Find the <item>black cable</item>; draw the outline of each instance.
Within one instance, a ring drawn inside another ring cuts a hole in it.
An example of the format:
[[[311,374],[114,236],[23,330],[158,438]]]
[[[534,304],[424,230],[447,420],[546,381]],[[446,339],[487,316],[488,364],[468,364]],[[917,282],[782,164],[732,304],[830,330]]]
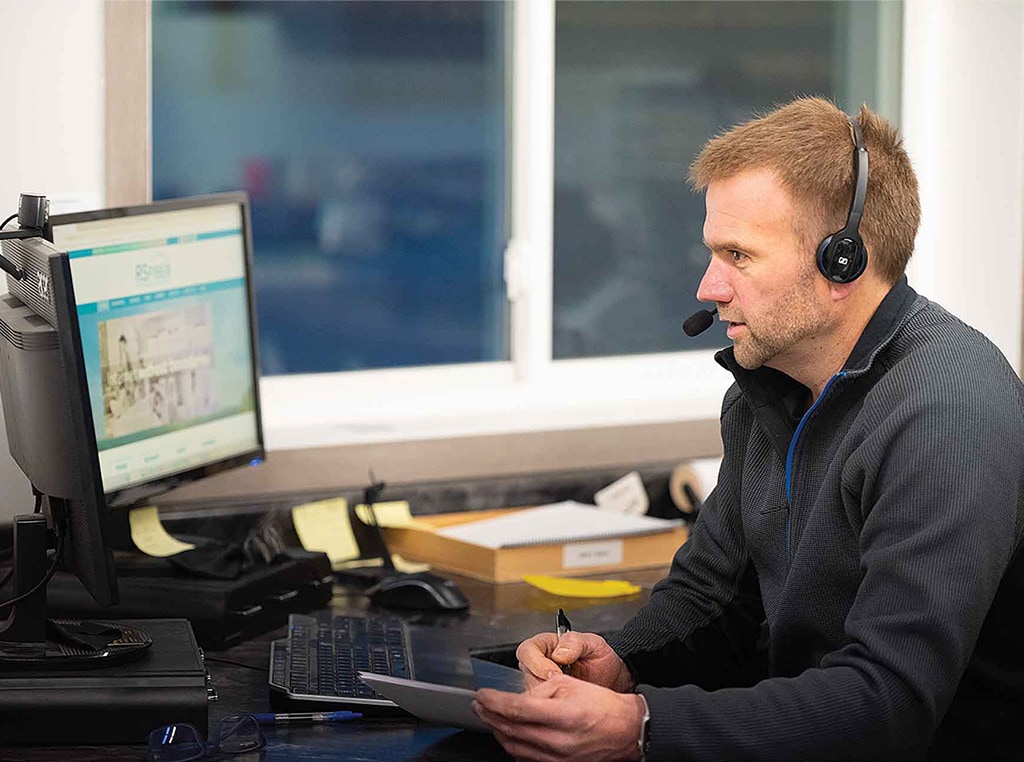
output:
[[[210,655],[204,653],[204,661],[209,661],[242,667],[263,673],[268,672],[268,667],[259,667],[249,664],[221,657],[210,656]]]
[[[2,229],[12,220],[18,217],[17,213],[10,215],[1,225],[0,223],[0,229]]]
[[[379,499],[386,486],[385,482],[376,480],[373,470],[371,467],[368,471],[370,485],[364,489],[364,500],[370,520],[369,524],[372,528],[372,533],[378,545],[378,554],[383,562],[384,569],[391,572],[395,572],[396,568],[376,517],[374,505]]]
[[[35,497],[35,504],[34,513],[38,514],[41,512],[43,495],[33,485],[32,490]],[[14,571],[13,560],[12,562],[12,567],[5,573],[0,581],[0,590],[9,581]]]
[[[0,610],[6,608],[31,596],[46,586],[54,574],[60,562],[62,555],[65,533],[65,522],[57,520],[56,515],[53,520],[58,526],[57,545],[55,554],[52,562],[44,577],[29,590],[6,601],[0,603]]]

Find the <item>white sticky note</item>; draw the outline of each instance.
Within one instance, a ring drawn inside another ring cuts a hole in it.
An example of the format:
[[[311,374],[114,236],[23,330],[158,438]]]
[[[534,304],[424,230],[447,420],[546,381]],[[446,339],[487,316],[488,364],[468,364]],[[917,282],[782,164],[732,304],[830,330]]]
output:
[[[595,502],[599,509],[633,515],[645,515],[649,506],[649,499],[638,471],[631,471],[625,476],[599,491],[595,495]]]
[[[292,517],[295,530],[305,550],[325,552],[333,565],[358,557],[360,553],[349,519],[347,501],[343,498],[334,498],[292,507]]]
[[[144,554],[154,557],[169,557],[188,550],[194,549],[195,545],[181,541],[170,535],[162,525],[159,518],[158,509],[153,506],[132,509],[129,513],[130,534],[135,545]]]

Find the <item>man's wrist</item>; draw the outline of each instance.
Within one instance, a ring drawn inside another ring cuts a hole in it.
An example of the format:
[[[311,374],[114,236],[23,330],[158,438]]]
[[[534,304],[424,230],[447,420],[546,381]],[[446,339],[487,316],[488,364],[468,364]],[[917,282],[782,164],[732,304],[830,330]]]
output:
[[[649,751],[650,743],[650,709],[645,697],[639,693],[635,694],[640,700],[642,704],[642,715],[640,721],[639,732],[637,738],[637,748],[639,752],[639,758],[640,762],[646,762]]]

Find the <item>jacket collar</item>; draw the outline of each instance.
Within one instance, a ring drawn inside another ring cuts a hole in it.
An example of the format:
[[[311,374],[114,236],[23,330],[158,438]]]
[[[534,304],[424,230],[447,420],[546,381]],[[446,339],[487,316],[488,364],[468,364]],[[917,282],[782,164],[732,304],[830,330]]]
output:
[[[879,305],[860,337],[845,364],[843,369],[848,372],[855,372],[867,370],[878,350],[888,343],[892,336],[900,326],[917,296],[916,292],[909,285],[904,275],[891,289]]]
[[[734,350],[731,346],[716,353],[715,360],[732,373],[740,390],[767,431],[777,449],[785,454],[792,434],[806,407],[810,392],[805,386],[780,371],[765,367],[750,371],[739,365],[735,358]],[[881,348],[887,344],[903,322],[917,296],[904,276],[891,288],[872,316],[843,367],[847,374],[858,374],[868,369]]]

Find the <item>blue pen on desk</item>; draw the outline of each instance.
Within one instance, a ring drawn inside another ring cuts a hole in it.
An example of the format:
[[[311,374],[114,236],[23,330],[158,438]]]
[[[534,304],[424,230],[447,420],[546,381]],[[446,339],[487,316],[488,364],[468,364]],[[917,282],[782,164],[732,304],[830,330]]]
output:
[[[560,639],[562,635],[571,630],[571,625],[569,620],[562,609],[563,608],[558,608],[555,621],[555,628],[557,637]],[[570,665],[562,665],[561,669],[563,673],[568,673]]]
[[[258,713],[253,715],[260,725],[271,725],[293,723],[326,723],[341,722],[363,718],[361,713],[346,711],[335,711],[331,712],[285,713]]]

